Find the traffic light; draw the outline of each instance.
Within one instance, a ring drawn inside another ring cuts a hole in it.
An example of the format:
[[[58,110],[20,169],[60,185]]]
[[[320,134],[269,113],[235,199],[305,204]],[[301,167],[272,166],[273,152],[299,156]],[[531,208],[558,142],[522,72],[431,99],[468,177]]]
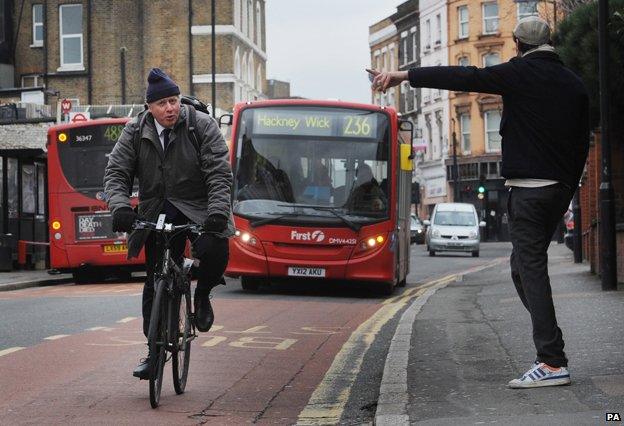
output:
[[[478,188],[477,189],[477,195],[478,199],[483,200],[485,197],[486,189],[485,184],[485,180],[484,176],[481,176]]]
[[[420,204],[420,184],[417,182],[412,182],[411,195],[411,203],[414,204]]]

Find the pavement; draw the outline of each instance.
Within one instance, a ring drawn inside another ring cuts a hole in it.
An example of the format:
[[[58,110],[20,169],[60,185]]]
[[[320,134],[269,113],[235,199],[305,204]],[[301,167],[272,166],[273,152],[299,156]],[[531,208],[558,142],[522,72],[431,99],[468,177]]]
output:
[[[520,390],[509,389],[506,382],[523,374],[531,365],[535,358],[529,315],[522,305],[513,286],[507,261],[492,262],[489,267],[463,275],[452,275],[428,288],[403,313],[392,341],[385,365],[374,424],[431,424],[440,425],[502,423],[508,425],[547,424],[597,424],[605,422],[607,412],[624,415],[624,290],[602,292],[599,277],[590,274],[588,264],[574,264],[571,251],[563,245],[552,244],[549,253],[549,267],[556,313],[564,337],[572,381],[570,386]]]
[[[16,270],[18,271],[4,272],[0,272],[0,291],[6,291],[15,290],[33,287],[60,284],[71,282],[73,279],[72,274],[66,273],[63,274],[55,273],[51,270]]]

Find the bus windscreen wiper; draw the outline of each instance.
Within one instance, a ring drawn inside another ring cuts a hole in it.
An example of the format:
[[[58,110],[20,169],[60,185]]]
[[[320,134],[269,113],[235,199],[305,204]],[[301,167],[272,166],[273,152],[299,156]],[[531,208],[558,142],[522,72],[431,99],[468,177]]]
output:
[[[351,229],[356,232],[357,232],[361,229],[362,225],[355,223],[348,219],[343,215],[335,211],[340,208],[334,207],[303,204],[283,204],[277,206],[282,207],[307,208],[308,208],[320,211],[327,211],[331,213],[338,218],[344,223]]]

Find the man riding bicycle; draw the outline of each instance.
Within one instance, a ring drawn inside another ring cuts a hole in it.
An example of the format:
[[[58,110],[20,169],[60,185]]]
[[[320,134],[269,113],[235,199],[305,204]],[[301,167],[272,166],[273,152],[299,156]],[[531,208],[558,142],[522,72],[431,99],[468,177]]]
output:
[[[153,68],[149,74],[146,95],[147,111],[128,123],[110,155],[104,178],[104,188],[109,209],[113,212],[113,231],[118,232],[132,232],[135,220],[139,217],[154,222],[161,213],[166,213],[166,221],[178,225],[189,223],[202,224],[206,232],[192,241],[194,256],[200,259],[197,287],[194,296],[196,328],[205,333],[213,324],[214,316],[209,297],[212,287],[225,282],[222,278],[229,258],[228,239],[234,232],[230,209],[232,174],[228,159],[228,149],[216,122],[208,115],[199,111],[190,111],[191,106],[182,106],[180,102],[180,90],[171,78],[158,68]],[[161,240],[147,230],[137,230],[130,235],[128,243],[128,258],[136,257],[145,245],[147,277],[143,291],[143,332],[147,338],[154,288],[154,274],[163,249]],[[154,354],[148,354],[148,358],[142,360],[132,374],[142,379],[149,378],[149,357]],[[138,213],[131,208],[130,199],[134,177],[139,181],[139,198]],[[173,244],[175,259],[183,255],[187,236],[182,234]],[[199,140],[193,142],[189,126],[191,112],[197,115],[195,126]],[[134,142],[135,132],[141,131],[138,145]]]

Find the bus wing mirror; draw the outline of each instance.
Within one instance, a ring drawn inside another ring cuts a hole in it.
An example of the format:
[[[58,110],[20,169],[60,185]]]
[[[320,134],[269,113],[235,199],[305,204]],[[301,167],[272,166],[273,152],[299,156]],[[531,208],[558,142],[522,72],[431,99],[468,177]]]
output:
[[[230,126],[232,125],[233,119],[233,114],[225,114],[220,116],[218,121],[219,125],[219,127],[222,127],[223,125]]]

